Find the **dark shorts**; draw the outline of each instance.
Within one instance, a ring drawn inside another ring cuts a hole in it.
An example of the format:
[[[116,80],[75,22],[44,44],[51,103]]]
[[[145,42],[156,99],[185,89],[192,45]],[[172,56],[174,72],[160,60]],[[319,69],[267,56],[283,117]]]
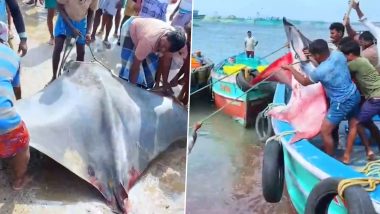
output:
[[[341,103],[330,101],[330,106],[327,113],[326,118],[329,122],[335,125],[338,125],[341,121],[345,119],[349,119],[353,117],[357,117],[359,112],[360,106],[360,95],[358,91],[356,89],[356,92],[350,96],[347,100]]]
[[[248,58],[254,58],[254,51],[246,51],[246,54]]]
[[[370,99],[365,101],[360,110],[358,117],[359,122],[365,124],[371,121],[374,116],[380,114],[380,99],[376,99],[372,98]]]

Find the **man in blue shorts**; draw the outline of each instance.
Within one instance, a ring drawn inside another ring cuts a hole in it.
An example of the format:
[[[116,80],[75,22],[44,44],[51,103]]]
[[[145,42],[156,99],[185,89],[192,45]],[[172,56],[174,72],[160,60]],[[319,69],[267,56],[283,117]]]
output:
[[[330,105],[326,117],[322,123],[321,130],[321,135],[323,140],[325,152],[330,155],[334,155],[334,144],[332,134],[333,130],[338,126],[340,122],[346,118],[349,118],[349,124],[348,143],[353,142],[357,133],[357,126],[354,119],[357,115],[359,110],[360,96],[355,84],[352,82],[349,71],[346,58],[340,51],[334,51],[330,52],[327,42],[321,39],[317,39],[309,45],[309,52],[314,60],[319,64],[317,68],[309,73],[306,76],[298,71],[291,65],[283,66],[283,69],[290,70],[298,82],[305,86],[319,82],[322,84],[330,101]]]
[[[66,37],[71,37],[78,38],[76,43],[77,53],[77,61],[83,61],[85,52],[85,44],[90,42],[90,38],[93,20],[94,11],[96,11],[98,6],[98,0],[88,0],[84,1],[72,0],[57,0],[57,7],[59,14],[57,19],[54,33],[55,39],[55,43],[52,60],[53,70],[53,76],[51,82],[55,80],[57,76],[58,65],[60,61],[60,57]]]

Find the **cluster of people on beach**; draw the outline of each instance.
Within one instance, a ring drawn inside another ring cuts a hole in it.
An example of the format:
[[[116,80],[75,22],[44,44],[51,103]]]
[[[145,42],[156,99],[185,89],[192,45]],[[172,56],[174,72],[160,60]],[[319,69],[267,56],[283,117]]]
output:
[[[292,72],[295,78],[303,85],[308,85],[320,82],[325,90],[329,101],[329,107],[326,117],[322,123],[321,132],[325,152],[330,155],[334,155],[334,140],[333,136],[342,120],[349,119],[349,130],[347,140],[347,146],[341,161],[346,164],[350,163],[351,155],[356,136],[359,135],[365,147],[366,153],[369,160],[375,159],[375,155],[370,146],[370,142],[365,133],[365,128],[369,129],[372,135],[377,142],[380,150],[380,131],[371,119],[380,113],[380,83],[379,54],[376,42],[376,38],[380,38],[380,28],[377,27],[366,18],[360,8],[358,3],[354,2],[353,7],[356,11],[361,23],[363,23],[369,30],[358,34],[351,26],[349,20],[344,24],[340,23],[334,23],[330,25],[330,32],[331,44],[322,39],[318,39],[312,42],[307,49],[304,50],[305,55],[317,66],[315,70],[309,73],[305,76],[297,71],[292,65],[285,65],[283,68]],[[347,29],[348,36],[344,37],[344,30]]]
[[[172,88],[180,84],[184,85],[177,98],[181,102],[186,106],[188,101],[188,95],[190,68],[190,48],[192,8],[192,0],[133,0],[88,0],[84,1],[70,0],[40,0],[41,4],[45,3],[48,13],[47,23],[50,35],[49,44],[54,45],[52,60],[53,75],[50,83],[56,79],[62,51],[66,38],[75,38],[76,46],[76,61],[84,61],[85,51],[85,44],[90,45],[95,39],[96,34],[100,35],[105,31],[103,42],[106,48],[110,48],[109,35],[113,26],[112,22],[115,17],[114,36],[122,47],[120,53],[122,66],[119,77],[126,80],[135,85],[145,89],[149,89],[164,95],[173,95]],[[0,1],[0,64],[3,70],[0,74],[0,159],[9,159],[9,165],[13,175],[11,184],[14,190],[20,190],[28,180],[26,173],[30,155],[29,150],[29,133],[22,119],[14,108],[15,100],[21,98],[20,75],[21,59],[27,52],[27,37],[23,17],[18,4],[16,0]],[[12,22],[15,26],[20,40],[17,54],[9,45],[9,32]],[[180,59],[184,63],[175,77],[169,81],[168,79],[172,61]],[[166,20],[168,4],[178,4],[169,21]],[[124,16],[120,26],[120,15],[124,7]],[[30,0],[27,4],[37,5],[37,0]],[[54,24],[53,20],[57,10],[58,16]],[[100,32],[96,31],[100,24]]]

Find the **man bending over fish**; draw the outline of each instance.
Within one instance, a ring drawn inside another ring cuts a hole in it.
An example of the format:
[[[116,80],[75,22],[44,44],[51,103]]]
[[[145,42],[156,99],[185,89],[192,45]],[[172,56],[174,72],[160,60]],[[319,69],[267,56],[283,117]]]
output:
[[[6,24],[0,21],[0,63],[2,71],[0,75],[0,158],[9,160],[9,163],[12,171],[12,188],[15,190],[20,190],[25,184],[27,180],[26,173],[30,156],[29,149],[29,133],[24,123],[19,115],[14,108],[15,100],[21,98],[20,75],[20,57],[10,48],[5,44],[8,40],[8,28]]]
[[[186,39],[186,34],[183,28],[179,27],[173,27],[169,24],[160,20],[152,18],[145,18],[135,17],[131,16],[122,27],[121,34],[121,41],[123,44],[121,55],[122,61],[122,67],[119,76],[124,79],[143,88],[152,88],[155,84],[158,85],[162,74],[162,79],[164,88],[167,89],[171,88],[168,82],[168,77],[173,53],[180,51],[181,49],[185,47]]]
[[[322,123],[321,132],[325,152],[330,155],[334,155],[334,144],[332,134],[333,130],[338,126],[340,122],[346,118],[349,118],[349,125],[348,142],[354,141],[357,133],[357,123],[354,119],[359,110],[360,96],[355,84],[352,82],[347,64],[347,61],[344,55],[338,51],[330,51],[327,42],[321,39],[317,39],[310,44],[308,51],[313,59],[319,64],[315,70],[310,72],[306,76],[302,73],[298,71],[291,65],[282,66],[283,69],[291,71],[297,81],[304,86],[320,82],[325,90],[330,102],[330,105],[326,117]]]
[[[369,60],[363,57],[360,57],[360,46],[356,41],[352,40],[341,45],[340,48],[341,51],[346,57],[349,62],[349,68],[352,76],[356,81],[357,86],[365,98],[365,101],[361,108],[357,119],[354,119],[354,123],[359,123],[371,130],[371,133],[379,138],[380,134],[379,130],[372,120],[373,116],[380,114],[380,76],[376,69],[369,61]],[[343,163],[349,163],[352,150],[353,142],[349,142],[343,158]],[[374,159],[374,155],[370,148],[366,146],[367,154],[369,158]],[[366,136],[362,141],[367,141]],[[369,145],[369,142],[365,142],[365,145]],[[360,125],[357,130],[362,129]],[[364,130],[361,132],[364,133]]]

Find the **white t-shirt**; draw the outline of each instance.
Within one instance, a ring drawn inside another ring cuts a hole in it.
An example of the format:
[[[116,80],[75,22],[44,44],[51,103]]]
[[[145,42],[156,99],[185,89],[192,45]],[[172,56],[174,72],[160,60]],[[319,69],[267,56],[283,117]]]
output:
[[[180,8],[183,10],[190,11],[192,10],[192,0],[181,0],[180,4]]]
[[[249,37],[251,38],[247,37],[245,39],[245,43],[246,45],[245,50],[248,51],[254,51],[255,45],[255,40],[253,36]]]

